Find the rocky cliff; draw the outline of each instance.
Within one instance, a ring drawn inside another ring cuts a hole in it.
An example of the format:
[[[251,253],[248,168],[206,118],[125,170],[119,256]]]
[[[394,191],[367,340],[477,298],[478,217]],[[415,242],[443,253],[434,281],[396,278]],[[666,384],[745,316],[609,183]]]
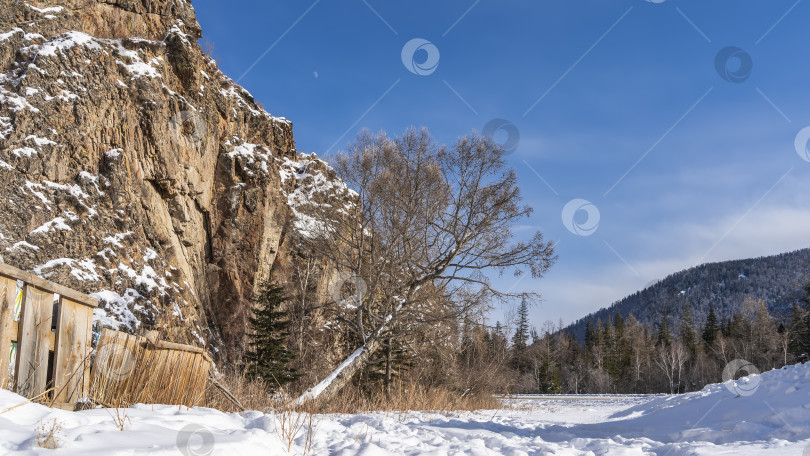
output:
[[[196,42],[202,34],[191,4],[183,0],[94,0],[20,1],[0,0],[0,229],[0,260],[98,297],[103,305],[95,312],[98,324],[134,331],[147,327],[163,328],[176,340],[207,345],[223,359],[239,353],[244,340],[245,320],[257,282],[273,275],[283,275],[295,258],[296,236],[305,235],[309,220],[299,211],[319,193],[340,194],[346,191],[328,166],[314,157],[300,157],[295,150],[291,122],[266,113],[249,94],[222,73]]]

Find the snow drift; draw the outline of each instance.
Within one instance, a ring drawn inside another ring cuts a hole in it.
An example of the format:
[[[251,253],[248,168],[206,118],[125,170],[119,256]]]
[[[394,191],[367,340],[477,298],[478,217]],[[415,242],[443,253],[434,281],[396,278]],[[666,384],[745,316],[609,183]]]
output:
[[[710,385],[698,392],[681,395],[610,397],[591,399],[533,399],[529,408],[444,414],[423,412],[317,416],[313,421],[312,454],[562,454],[655,454],[659,455],[714,454],[801,454],[810,448],[810,363],[771,371],[737,381],[744,383],[759,382],[752,395],[738,397],[733,391],[734,382]],[[103,455],[136,453],[201,455],[224,454],[284,454],[287,446],[283,441],[278,417],[260,412],[226,413],[204,408],[181,409],[176,406],[140,405],[118,411],[99,409],[71,413],[25,402],[21,396],[0,389],[0,454],[38,454],[46,451],[38,446],[43,434],[56,425],[57,454]],[[291,454],[304,454],[306,439],[304,428],[292,445]],[[116,417],[125,416],[123,430],[116,425]]]

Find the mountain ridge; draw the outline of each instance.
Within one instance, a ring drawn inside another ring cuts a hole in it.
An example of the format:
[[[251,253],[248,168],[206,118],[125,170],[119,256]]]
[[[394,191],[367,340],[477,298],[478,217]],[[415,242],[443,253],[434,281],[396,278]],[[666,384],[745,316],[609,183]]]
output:
[[[802,298],[802,287],[810,275],[810,247],[779,254],[752,258],[706,263],[673,273],[611,304],[581,318],[564,328],[568,332],[573,333],[580,342],[584,341],[585,328],[588,320],[605,322],[618,311],[624,318],[631,314],[641,322],[655,327],[666,314],[669,318],[671,327],[681,315],[685,305],[689,306],[696,325],[703,325],[711,305],[720,320],[731,318],[740,307],[745,298],[762,299],[771,313],[778,319],[786,317],[794,301]]]

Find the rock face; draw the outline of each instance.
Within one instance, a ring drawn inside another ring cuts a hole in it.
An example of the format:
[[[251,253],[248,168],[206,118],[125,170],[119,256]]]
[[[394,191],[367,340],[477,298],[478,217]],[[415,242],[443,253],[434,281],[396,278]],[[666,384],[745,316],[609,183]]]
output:
[[[221,73],[214,62],[195,44],[201,33],[191,4],[182,0],[64,0],[45,2],[0,0],[0,227],[0,258],[5,262],[98,297],[103,306],[95,312],[98,324],[134,331],[144,327],[164,329],[173,340],[208,345],[221,360],[239,355],[244,342],[245,321],[257,282],[277,274],[295,260],[295,239],[307,225],[294,207],[319,191],[346,191],[328,166],[312,157],[300,158],[295,149],[291,122],[267,114],[247,92]],[[311,163],[320,163],[311,174],[305,169]],[[301,186],[310,188],[302,196]]]

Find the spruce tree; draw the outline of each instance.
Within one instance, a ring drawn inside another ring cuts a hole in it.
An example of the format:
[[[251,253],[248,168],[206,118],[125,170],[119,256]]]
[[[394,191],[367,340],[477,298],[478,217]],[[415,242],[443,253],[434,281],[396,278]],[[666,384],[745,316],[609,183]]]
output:
[[[599,348],[604,348],[605,344],[605,327],[603,324],[601,317],[598,317],[596,322],[595,329],[595,346]]]
[[[714,343],[719,332],[720,332],[720,328],[717,317],[715,313],[713,305],[710,305],[709,312],[704,328],[703,327],[702,337],[705,343],[710,346]]]
[[[525,298],[522,301],[518,311],[518,318],[516,330],[512,340],[513,347],[517,350],[523,350],[528,346],[529,332],[528,309],[528,304]]]
[[[595,331],[592,319],[591,319],[589,315],[586,325],[584,340],[584,346],[586,353],[588,357],[596,341],[595,339],[596,337]]]
[[[617,339],[620,339],[624,337],[625,322],[621,314],[617,311],[614,316],[614,327]]]
[[[810,280],[808,280],[803,287],[804,295],[803,301],[808,304],[810,304]]]
[[[404,373],[414,366],[414,361],[412,353],[408,350],[402,341],[401,332],[400,328],[394,328],[391,335],[386,339],[381,348],[376,354],[380,358],[374,358],[367,362],[365,369],[366,375],[370,381],[382,383],[387,393],[390,389],[393,380],[402,377]]]
[[[286,347],[287,330],[289,325],[285,312],[281,310],[287,298],[282,288],[268,282],[260,284],[259,290],[254,299],[254,307],[253,314],[250,318],[249,348],[245,356],[248,375],[262,380],[275,388],[295,380],[298,376],[290,364],[294,357]]]
[[[697,358],[698,340],[694,328],[694,323],[691,308],[688,304],[685,304],[683,310],[680,321],[679,332],[680,339],[684,344],[689,352],[691,359],[693,360]]]
[[[658,331],[657,344],[655,345],[666,346],[671,345],[672,341],[672,336],[670,331],[669,320],[668,314],[665,313],[659,325]]]
[[[504,329],[500,322],[497,320],[495,328],[491,332],[491,349],[493,354],[496,355],[496,360],[497,358],[500,362],[506,358],[506,349],[507,341]]]
[[[524,297],[519,308],[517,325],[515,333],[512,339],[512,366],[520,372],[524,373],[528,371],[530,367],[530,363],[527,351],[529,334],[528,309],[528,304]]]
[[[724,320],[721,325],[721,331],[723,335],[723,336],[727,338],[732,336],[732,324],[730,319],[724,319]]]
[[[618,374],[616,378],[620,380],[629,373],[632,362],[632,349],[629,342],[626,321],[618,311],[614,316],[614,323],[616,343],[615,354],[616,359],[615,364]]]
[[[792,353],[798,357],[800,361],[806,361],[808,353],[810,355],[810,312],[806,309],[802,308],[797,302],[794,302],[791,316],[788,327],[790,334],[790,349]]]

